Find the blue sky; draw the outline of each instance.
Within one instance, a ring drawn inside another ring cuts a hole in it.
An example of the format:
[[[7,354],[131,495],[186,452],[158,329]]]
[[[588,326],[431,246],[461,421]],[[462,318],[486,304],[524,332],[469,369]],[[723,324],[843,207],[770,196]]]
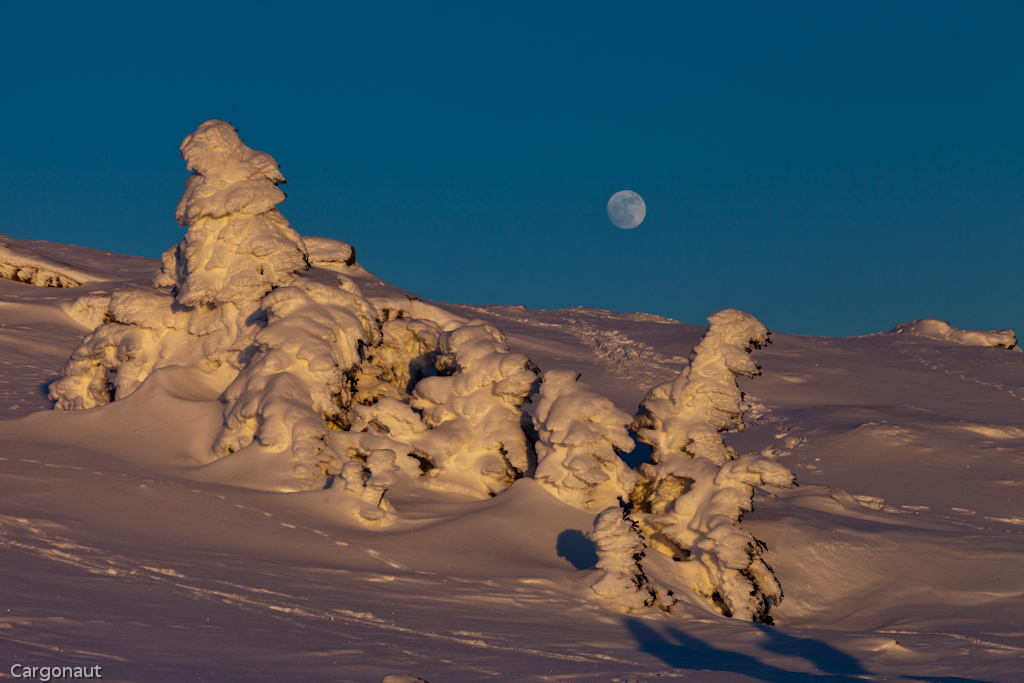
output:
[[[5,3],[0,150],[0,232],[155,257],[182,237],[172,215],[188,174],[176,151],[181,139],[207,118],[228,119],[251,147],[271,153],[281,165],[290,199],[279,207],[300,234],[332,236],[355,245],[360,262],[377,275],[426,297],[454,302],[519,304],[546,309],[580,305],[660,314],[696,324],[725,306],[749,311],[777,331],[836,336],[884,331],[903,321],[936,316],[964,328],[1024,328],[1024,3],[948,3],[936,2],[686,3],[682,2],[404,3]],[[648,217],[638,229],[618,231],[604,213],[609,196],[626,188],[644,196]]]

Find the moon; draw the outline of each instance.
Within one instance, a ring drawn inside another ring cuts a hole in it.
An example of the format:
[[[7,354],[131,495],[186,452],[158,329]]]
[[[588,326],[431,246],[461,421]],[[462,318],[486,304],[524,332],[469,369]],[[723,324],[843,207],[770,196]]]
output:
[[[642,223],[646,215],[646,206],[642,197],[633,191],[625,190],[616,193],[608,200],[607,211],[610,220],[616,227],[626,230],[635,228]]]

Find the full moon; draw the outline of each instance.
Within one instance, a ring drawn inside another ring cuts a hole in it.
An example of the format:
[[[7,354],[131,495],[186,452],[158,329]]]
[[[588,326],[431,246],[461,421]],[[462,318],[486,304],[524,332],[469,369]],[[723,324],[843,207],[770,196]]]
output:
[[[627,190],[616,192],[607,203],[607,213],[612,223],[620,229],[632,229],[638,226],[644,220],[646,213],[646,205],[641,196],[634,192]]]

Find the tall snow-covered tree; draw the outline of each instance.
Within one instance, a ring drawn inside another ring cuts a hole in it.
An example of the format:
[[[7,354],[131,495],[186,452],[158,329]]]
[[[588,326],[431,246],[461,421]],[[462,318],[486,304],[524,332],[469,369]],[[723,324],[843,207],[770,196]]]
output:
[[[538,439],[536,444],[537,466],[534,478],[546,489],[567,504],[585,510],[599,510],[618,505],[618,499],[627,500],[637,480],[636,475],[619,456],[619,452],[633,451],[634,443],[627,430],[632,418],[616,408],[612,402],[578,381],[578,375],[570,371],[553,369],[541,374],[540,397],[534,418]]]
[[[181,153],[192,173],[176,212],[179,225],[190,226],[183,241],[163,255],[163,268],[153,281],[158,289],[134,288],[114,292],[109,303],[109,322],[95,329],[74,352],[58,380],[49,387],[58,409],[87,409],[130,394],[156,368],[171,365],[218,367],[226,363],[237,370],[245,365],[256,348],[252,341],[266,322],[258,313],[262,297],[275,287],[289,283],[308,265],[304,243],[275,207],[286,197],[277,186],[285,181],[272,157],[245,146],[230,123],[208,120],[182,142]]]
[[[639,440],[652,447],[652,462],[638,467],[639,482],[632,495],[635,516],[652,547],[678,560],[676,568],[692,589],[708,598],[722,613],[747,620],[770,621],[768,609],[782,598],[781,587],[760,554],[761,544],[739,525],[743,513],[751,510],[754,486],[768,484],[788,489],[795,478],[784,466],[757,456],[740,457],[724,443],[720,433],[729,429],[742,430],[742,396],[735,378],[740,375],[752,377],[760,373],[749,352],[767,341],[769,330],[751,315],[728,308],[709,317],[710,327],[676,379],[652,389],[641,404],[633,426]]]

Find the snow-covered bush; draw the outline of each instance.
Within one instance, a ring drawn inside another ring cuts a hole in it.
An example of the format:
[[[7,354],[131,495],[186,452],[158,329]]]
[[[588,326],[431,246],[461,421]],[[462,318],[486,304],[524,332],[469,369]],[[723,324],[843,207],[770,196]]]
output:
[[[357,495],[360,503],[352,508],[352,515],[362,523],[377,526],[389,524],[395,520],[394,511],[385,498],[386,492],[398,482],[398,473],[400,468],[396,465],[396,452],[386,449],[379,449],[371,452],[366,458],[365,463],[359,460],[350,460],[343,465],[333,488]],[[371,476],[365,476],[368,469]]]
[[[639,532],[638,527],[626,510],[616,505],[603,510],[595,519],[591,539],[596,545],[598,558],[597,567],[603,574],[591,587],[594,593],[610,602],[615,610],[627,613],[638,612],[655,605],[667,611],[676,601],[671,592],[656,584],[647,577],[641,565],[647,547]]]
[[[521,407],[531,394],[539,371],[525,356],[510,352],[502,332],[477,320],[466,325],[439,336],[437,365],[438,376],[425,377],[416,384],[410,405],[421,412],[422,420],[431,430],[432,441],[425,450],[433,465],[431,484],[437,487],[474,492],[479,495],[493,495],[506,488],[529,467],[529,447],[521,423]]]
[[[366,349],[366,362],[358,369],[355,381],[355,402],[362,404],[371,404],[385,397],[401,400],[407,400],[412,389],[422,378],[436,374],[435,366],[439,338],[443,330],[435,323],[428,320],[402,318],[384,321],[381,325],[382,338],[379,344]]]
[[[636,519],[652,547],[680,561],[675,567],[691,588],[710,599],[724,614],[748,620],[769,621],[768,609],[783,597],[780,587],[760,554],[761,544],[738,525],[743,513],[752,510],[753,487],[764,484],[789,488],[795,477],[783,466],[755,455],[736,459],[736,453],[724,443],[719,433],[729,429],[742,430],[742,395],[735,380],[738,375],[751,377],[760,373],[749,353],[767,341],[768,331],[755,317],[729,308],[709,317],[710,327],[678,377],[649,391],[632,426],[639,440],[652,447],[652,462],[638,467],[639,482],[632,495]]]
[[[429,470],[425,483],[430,487],[460,492],[483,498],[504,490],[530,467],[530,448],[521,424],[521,407],[531,394],[539,371],[525,356],[510,352],[503,336],[498,330],[479,321],[472,322],[442,334],[438,337],[437,376],[425,376],[413,388],[409,405],[387,396],[371,406],[356,406],[352,431],[366,431],[380,438],[392,440],[423,461]]]
[[[616,408],[610,400],[591,390],[589,386],[579,381],[576,373],[564,370],[548,370],[541,375],[540,398],[533,420],[538,436],[536,445],[537,466],[534,478],[554,495],[571,506],[585,510],[599,510],[618,505],[618,499],[627,500],[638,478],[617,453],[632,451],[635,445],[627,430],[632,418]]]
[[[347,421],[346,409],[351,405],[350,375],[362,361],[361,348],[380,342],[380,333],[373,308],[350,281],[342,281],[345,288],[331,287],[302,277],[266,295],[260,304],[268,323],[254,338],[258,351],[226,390],[225,426],[213,447],[215,455],[221,456],[244,447],[257,438],[263,447],[275,452],[290,449],[297,461],[296,474],[303,476],[326,474],[332,455],[321,456],[328,448],[329,424],[341,428]]]

